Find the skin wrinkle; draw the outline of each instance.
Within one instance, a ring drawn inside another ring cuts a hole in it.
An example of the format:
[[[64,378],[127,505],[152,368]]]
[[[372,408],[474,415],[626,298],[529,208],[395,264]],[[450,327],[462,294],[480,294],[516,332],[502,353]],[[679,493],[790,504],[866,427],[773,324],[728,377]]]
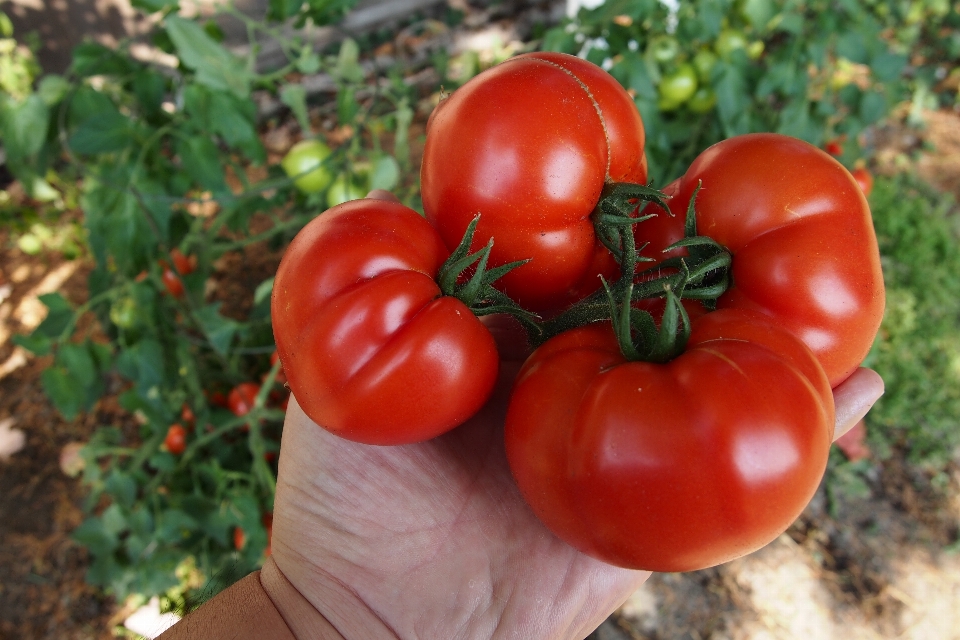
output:
[[[592,103],[600,121],[604,134],[607,151],[606,167],[605,174],[605,182],[613,182],[610,176],[611,154],[611,148],[608,129],[602,112],[598,103],[592,93],[584,82],[579,79],[574,73],[565,67],[552,61],[544,60],[540,58],[531,58],[559,69],[574,79],[587,95]],[[518,58],[514,58],[506,61],[518,60]]]

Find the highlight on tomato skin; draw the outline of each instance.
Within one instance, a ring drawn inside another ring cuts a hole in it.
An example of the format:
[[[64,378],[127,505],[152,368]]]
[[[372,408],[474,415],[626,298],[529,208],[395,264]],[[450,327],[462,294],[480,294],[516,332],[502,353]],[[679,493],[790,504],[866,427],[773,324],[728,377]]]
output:
[[[397,203],[365,198],[341,204],[309,222],[288,247],[277,273],[272,296],[272,315],[277,351],[290,388],[306,415],[320,426],[341,437],[366,444],[387,445],[420,442],[450,430],[472,416],[490,398],[500,365],[494,339],[472,311],[456,297],[442,294],[436,278],[449,253],[435,229],[415,211]]]
[[[605,186],[613,182],[646,183],[645,131],[636,105],[619,83],[596,65],[567,54],[539,52],[517,56],[476,76],[440,103],[429,122],[421,176],[425,216],[436,226],[448,248],[454,248],[476,212],[483,212],[474,241],[474,249],[482,247],[492,236],[495,240],[489,261],[493,267],[521,259],[531,261],[503,277],[496,286],[531,311],[557,311],[600,288],[599,274],[613,281],[619,273],[613,257],[596,236],[591,216]]]
[[[833,430],[834,406],[828,379],[811,351],[798,339],[757,312],[721,310],[695,320],[688,350],[665,365],[625,361],[609,323],[598,323],[563,333],[540,347],[523,366],[515,384],[506,419],[505,446],[511,470],[523,496],[539,519],[556,535],[587,554],[617,566],[656,571],[689,571],[714,566],[751,552],[774,540],[797,518],[816,491],[825,469]]]

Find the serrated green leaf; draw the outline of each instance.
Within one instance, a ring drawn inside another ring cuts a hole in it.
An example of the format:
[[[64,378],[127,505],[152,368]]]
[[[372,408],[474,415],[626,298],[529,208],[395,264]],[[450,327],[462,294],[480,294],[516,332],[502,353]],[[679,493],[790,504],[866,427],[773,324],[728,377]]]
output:
[[[115,109],[95,115],[89,118],[78,127],[69,138],[68,144],[75,153],[89,155],[119,151],[134,143],[134,126],[130,119]]]
[[[38,153],[42,147],[46,138],[48,129],[50,112],[49,107],[38,94],[32,94],[21,102],[8,102],[4,111],[2,121],[2,132],[3,142],[9,159],[20,162]]]
[[[194,136],[178,141],[177,150],[184,170],[199,185],[217,194],[226,191],[225,175],[218,147],[209,137],[199,136]]]
[[[165,22],[166,30],[177,51],[179,57],[185,66],[195,71],[198,82],[212,89],[226,90],[241,98],[248,98],[250,91],[251,77],[243,62],[234,56],[205,32],[202,26],[195,22],[176,16],[169,16]]]
[[[219,313],[220,303],[204,306],[197,312],[196,316],[213,348],[219,353],[226,355],[233,339],[240,325],[235,321],[224,316]]]

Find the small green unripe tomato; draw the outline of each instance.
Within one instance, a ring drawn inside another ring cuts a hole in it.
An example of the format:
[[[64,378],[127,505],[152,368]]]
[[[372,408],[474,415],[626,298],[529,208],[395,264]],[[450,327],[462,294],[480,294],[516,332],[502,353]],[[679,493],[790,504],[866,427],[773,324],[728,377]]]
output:
[[[288,177],[294,178],[294,185],[302,192],[306,194],[316,193],[324,190],[331,184],[333,177],[330,171],[324,164],[332,152],[327,145],[317,140],[303,140],[292,147],[281,162],[281,166]]]

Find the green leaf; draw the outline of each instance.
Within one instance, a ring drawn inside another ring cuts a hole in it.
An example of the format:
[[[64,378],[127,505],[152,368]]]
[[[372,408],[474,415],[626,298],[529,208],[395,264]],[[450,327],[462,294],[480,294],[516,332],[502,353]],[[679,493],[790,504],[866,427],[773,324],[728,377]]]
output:
[[[167,10],[175,11],[179,9],[178,0],[131,0],[131,5],[136,8],[138,8],[151,13]]]
[[[218,147],[209,137],[199,136],[178,140],[177,149],[184,171],[194,179],[197,184],[216,193],[227,191],[223,168]]]
[[[873,74],[877,81],[885,83],[893,82],[899,78],[906,67],[908,60],[907,55],[895,54],[888,51],[884,51],[873,57],[870,64]]]
[[[197,521],[179,509],[170,509],[160,513],[157,517],[157,522],[156,535],[158,540],[165,542],[178,542],[182,540],[192,532],[197,529],[198,525]]]
[[[64,417],[70,421],[74,418],[83,410],[87,394],[81,386],[76,384],[67,369],[54,366],[43,371],[41,375],[41,382],[45,393]]]
[[[166,78],[158,72],[151,69],[143,69],[136,74],[132,84],[133,92],[145,115],[152,118],[161,113],[162,105],[166,92]]]
[[[359,62],[360,49],[356,41],[351,38],[346,38],[341,44],[336,65],[334,69],[334,74],[343,81],[357,83],[361,82],[365,78],[365,73]]]
[[[234,336],[239,328],[239,324],[235,321],[221,315],[219,312],[220,302],[202,308],[195,314],[215,351],[226,356]]]
[[[133,69],[135,63],[128,57],[113,49],[92,41],[86,41],[75,47],[73,51],[72,71],[80,77],[87,77],[97,75],[106,75],[121,76],[130,73]]]
[[[117,110],[113,109],[91,117],[81,124],[73,133],[69,139],[68,144],[75,153],[89,155],[119,151],[125,148],[134,142],[133,135],[135,130],[132,121]]]
[[[381,189],[389,191],[395,188],[399,182],[400,176],[400,169],[396,160],[392,156],[384,155],[377,158],[373,163],[370,178],[370,189]]]
[[[238,149],[254,162],[261,163],[266,160],[266,153],[255,128],[255,109],[249,109],[249,117],[244,108],[248,103],[244,103],[229,94],[222,92],[213,92],[211,97],[210,108],[215,115],[212,119],[213,131],[221,136],[228,146]]]
[[[775,7],[774,3],[769,0],[744,0],[742,7],[743,14],[748,18],[750,23],[757,29],[764,29],[773,17]],[[721,20],[716,20],[716,24],[720,24]]]
[[[97,517],[91,517],[86,520],[78,527],[74,530],[72,535],[73,539],[85,547],[97,556],[105,556],[110,554],[117,546],[117,537],[116,533],[108,530],[101,519]]]
[[[50,108],[38,94],[31,94],[23,102],[15,103],[9,103],[4,110],[2,121],[2,132],[3,142],[9,159],[15,162],[20,162],[38,153],[46,140],[49,122]]]
[[[290,108],[294,115],[304,134],[309,135],[311,131],[307,108],[306,97],[306,92],[303,86],[298,84],[285,84],[280,91],[280,96],[281,102]]]
[[[250,91],[251,76],[240,59],[235,57],[206,33],[200,24],[177,16],[170,16],[165,20],[166,29],[183,64],[196,72],[197,82],[213,89],[226,90],[241,98],[248,98]]]
[[[257,286],[254,295],[254,305],[259,304],[266,299],[271,296],[274,284],[274,278],[269,278]]]
[[[871,124],[877,122],[887,114],[887,104],[885,96],[882,93],[874,91],[868,91],[862,95],[859,107],[859,115],[864,124]]]
[[[71,87],[70,83],[60,75],[50,74],[43,77],[38,83],[37,93],[45,104],[52,107],[62,101],[69,91]]]
[[[114,468],[107,477],[105,481],[105,489],[121,507],[132,508],[137,495],[137,484],[131,476]]]

